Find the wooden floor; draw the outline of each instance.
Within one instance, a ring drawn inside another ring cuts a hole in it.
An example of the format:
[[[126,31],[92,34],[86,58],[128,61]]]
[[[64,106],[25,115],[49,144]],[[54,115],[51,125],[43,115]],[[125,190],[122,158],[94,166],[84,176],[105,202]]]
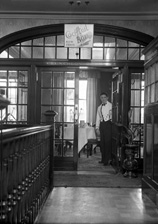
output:
[[[88,224],[92,223],[99,224],[111,224],[109,223],[126,224],[149,224],[151,223],[158,224],[158,209],[156,206],[146,195],[142,194],[142,190],[139,188],[99,188],[67,187],[58,187],[53,189],[35,223],[42,224],[48,223],[51,224]]]
[[[113,223],[118,224],[158,224],[158,207],[144,194],[142,194],[141,186],[137,187],[122,187],[95,187],[83,185],[85,187],[70,185],[63,185],[59,184],[58,187],[54,187],[36,221],[37,224],[91,224],[109,224]],[[99,155],[97,159],[97,155],[94,155],[96,159],[91,162],[93,156],[88,158],[86,157],[86,163],[90,163],[85,167],[84,165],[80,166],[80,171],[78,171],[76,175],[84,172],[84,174],[93,175],[93,178],[96,178],[99,174],[100,178],[106,178],[110,176],[109,172],[110,166],[103,170],[102,165],[98,165],[96,170],[96,164],[100,158]],[[68,179],[67,173],[65,171],[65,175]],[[83,170],[87,169],[87,171]],[[95,177],[94,172],[96,175]]]

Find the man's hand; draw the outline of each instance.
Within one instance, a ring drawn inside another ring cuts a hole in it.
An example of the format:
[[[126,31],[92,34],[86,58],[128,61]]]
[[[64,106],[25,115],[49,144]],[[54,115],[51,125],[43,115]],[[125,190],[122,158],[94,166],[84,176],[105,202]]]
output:
[[[96,129],[96,133],[97,137],[100,136],[100,132],[99,129]]]

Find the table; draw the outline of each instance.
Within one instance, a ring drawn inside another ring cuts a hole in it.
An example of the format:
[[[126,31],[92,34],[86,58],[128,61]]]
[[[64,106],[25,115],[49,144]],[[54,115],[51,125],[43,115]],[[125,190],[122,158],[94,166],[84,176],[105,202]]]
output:
[[[94,127],[88,127],[90,126],[82,128],[80,126],[78,129],[78,152],[80,152],[80,151],[88,141],[88,139],[96,139],[96,136]],[[64,127],[64,139],[68,139],[71,140],[71,138],[73,142],[74,138],[74,131],[73,127]]]

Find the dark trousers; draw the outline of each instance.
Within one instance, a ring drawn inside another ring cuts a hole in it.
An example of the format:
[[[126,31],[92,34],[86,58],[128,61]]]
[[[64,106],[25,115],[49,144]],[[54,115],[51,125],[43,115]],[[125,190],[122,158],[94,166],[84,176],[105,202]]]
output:
[[[111,145],[112,139],[111,141],[112,136],[111,132],[112,128],[111,121],[104,121],[100,123],[100,141],[101,153],[102,157],[101,159],[104,164],[108,164],[108,161],[111,160]]]

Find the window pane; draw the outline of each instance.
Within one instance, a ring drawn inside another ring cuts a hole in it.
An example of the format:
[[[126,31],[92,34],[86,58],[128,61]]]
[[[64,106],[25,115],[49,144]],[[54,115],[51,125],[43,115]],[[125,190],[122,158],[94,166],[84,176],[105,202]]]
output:
[[[103,49],[101,48],[93,48],[92,51],[92,59],[103,59]]]
[[[139,47],[139,44],[132,42],[128,41],[128,46],[131,47]]]
[[[96,36],[94,35],[93,43],[93,47],[102,47],[103,45],[103,36]]]
[[[21,45],[29,45],[27,46],[31,45],[31,42],[33,41],[29,40],[28,41],[22,42],[21,41]]]
[[[117,39],[117,47],[127,47],[127,41],[122,39]]]
[[[57,38],[57,46],[64,46],[64,35],[58,35]]]
[[[116,55],[116,60],[127,60],[127,48],[117,48]]]
[[[16,122],[17,118],[17,112],[16,105],[9,105],[8,108],[8,113],[6,117],[6,119],[9,123],[11,121],[12,122]]]
[[[27,121],[27,106],[19,105],[18,108],[18,121]]]
[[[52,87],[52,72],[50,72],[44,71],[46,72],[42,72],[41,75],[41,87]]]
[[[9,48],[9,58],[19,58],[20,56],[20,50],[19,46],[13,46]]]
[[[17,86],[18,84],[18,78],[17,71],[9,71],[9,86]]]
[[[131,106],[140,106],[140,91],[131,91]]]
[[[6,50],[0,53],[0,58],[8,58],[8,51]]]
[[[26,88],[19,88],[18,91],[18,103],[21,104],[27,104],[27,103],[28,89]]]
[[[114,60],[115,58],[115,48],[104,48],[104,59],[106,60],[110,60],[110,59]]]
[[[151,87],[151,103],[154,102],[155,102],[155,84],[152,84]]]
[[[137,48],[128,48],[128,60],[139,60],[139,49]]]
[[[46,105],[51,105],[51,100],[52,90],[50,89],[42,89],[41,92],[41,104]]]
[[[80,49],[81,53],[81,59],[91,59],[91,48],[82,48]]]
[[[131,123],[140,123],[140,108],[132,108],[132,114],[131,119]]]
[[[31,58],[31,47],[21,47],[21,58]]]
[[[13,104],[17,104],[17,88],[8,88],[8,98],[11,102]]]
[[[33,47],[33,58],[43,58],[43,47]]]
[[[74,92],[75,94],[74,89],[65,89],[64,92],[64,104],[69,105],[74,105],[74,99],[75,101],[74,96]]]
[[[23,87],[27,87],[28,85],[28,71],[19,71],[19,77],[18,82],[19,88],[20,86]]]
[[[51,104],[55,104],[59,105],[63,104],[63,90],[61,89],[54,89],[53,91],[52,98],[51,96],[52,100]]]
[[[33,39],[33,45],[43,46],[43,38],[39,38],[37,39]]]
[[[79,59],[79,48],[69,48],[69,59]]]
[[[0,86],[7,86],[7,71],[3,70],[5,71],[1,70],[3,71],[0,71]]]
[[[55,59],[55,48],[47,47],[45,49],[45,58],[48,59]]]
[[[45,46],[55,46],[56,42],[55,41],[55,36],[51,36],[49,37],[45,37]]]
[[[74,107],[72,106],[65,106],[64,109],[64,122],[73,122],[74,120]]]
[[[115,38],[111,37],[105,37],[105,40],[104,47],[115,47]]]
[[[57,48],[57,59],[67,59],[67,48],[61,47],[62,48]]]

